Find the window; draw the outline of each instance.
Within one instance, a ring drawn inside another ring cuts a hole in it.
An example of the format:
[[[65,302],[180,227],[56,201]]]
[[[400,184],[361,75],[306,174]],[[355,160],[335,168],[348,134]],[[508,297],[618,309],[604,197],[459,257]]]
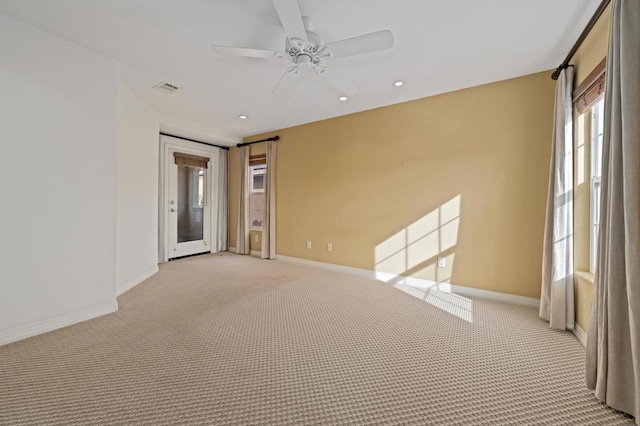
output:
[[[201,210],[204,206],[204,168],[188,168],[191,172],[192,180],[191,184],[193,189],[191,192],[192,196],[192,207],[195,211],[197,209]]]
[[[599,225],[601,202],[600,198],[601,194],[601,181],[602,159],[603,141],[604,119],[604,100],[601,98],[592,105],[591,110],[591,179],[590,198],[591,202],[590,217],[591,230],[590,239],[590,268],[591,272],[595,273],[597,260],[598,240]]]
[[[263,221],[265,181],[266,165],[263,164],[259,165],[250,166],[250,208],[251,214],[250,218],[251,222],[251,228],[255,230],[262,230]]]
[[[198,173],[198,207],[202,208],[203,206],[204,208],[204,169],[200,169]]]

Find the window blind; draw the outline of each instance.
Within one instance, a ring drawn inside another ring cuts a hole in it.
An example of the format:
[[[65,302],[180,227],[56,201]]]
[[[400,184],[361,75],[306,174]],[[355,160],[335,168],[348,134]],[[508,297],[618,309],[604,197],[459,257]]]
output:
[[[583,113],[599,98],[604,94],[605,90],[606,62],[606,58],[601,61],[587,78],[577,87],[573,94],[573,102],[579,113]]]
[[[261,165],[265,165],[266,163],[266,154],[261,154],[263,155],[259,155],[251,156],[249,161],[249,165],[252,166]]]
[[[179,152],[174,152],[174,156],[175,164],[179,165],[183,165],[195,167],[208,168],[208,164],[209,160],[207,157],[203,157]]]

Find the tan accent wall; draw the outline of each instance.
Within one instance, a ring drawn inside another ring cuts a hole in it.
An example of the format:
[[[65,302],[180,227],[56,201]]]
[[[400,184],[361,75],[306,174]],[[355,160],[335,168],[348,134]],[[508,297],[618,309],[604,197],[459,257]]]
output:
[[[549,71],[532,75],[254,136],[246,140],[257,140],[277,134],[281,137],[277,147],[277,254],[457,284],[477,288],[537,298],[540,293],[542,243],[549,165],[554,86]],[[231,149],[230,181],[238,180],[237,149]],[[237,195],[232,193],[230,199],[231,217],[237,216]],[[437,257],[445,257],[446,268],[436,268]],[[230,233],[233,245],[235,230],[232,219]],[[333,252],[326,251],[326,243],[333,243]],[[312,241],[312,250],[305,249],[306,240]],[[231,191],[237,190],[237,184],[231,183]]]
[[[571,61],[575,68],[575,86],[579,85],[592,71],[606,55],[608,46],[609,27],[610,17],[610,5],[604,11],[602,15],[596,23],[576,53]]]
[[[581,115],[574,109],[574,223],[574,258],[575,270],[585,272],[581,278],[575,277],[575,307],[577,324],[586,332],[588,328],[593,287],[592,274],[588,273],[590,266],[590,166],[591,157],[590,134],[590,110]],[[574,86],[577,87],[607,55],[610,14],[610,5],[604,12],[571,61],[575,68],[575,77]]]

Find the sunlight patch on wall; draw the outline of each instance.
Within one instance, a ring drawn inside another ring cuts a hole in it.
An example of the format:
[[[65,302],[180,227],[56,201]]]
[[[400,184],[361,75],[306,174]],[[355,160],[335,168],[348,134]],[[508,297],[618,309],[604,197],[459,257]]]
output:
[[[400,276],[412,272],[434,268],[439,255],[453,248],[457,243],[460,220],[460,195],[458,195],[390,237],[376,246],[375,251],[375,271]],[[451,266],[452,262],[447,262]]]
[[[455,256],[452,250],[457,244],[460,222],[461,195],[453,198],[379,244],[375,247],[375,265],[376,277],[385,282],[393,282],[397,288],[467,321],[471,321],[472,306],[470,300],[460,296],[451,294],[451,280]],[[440,257],[445,258],[445,267],[439,268],[436,261]]]

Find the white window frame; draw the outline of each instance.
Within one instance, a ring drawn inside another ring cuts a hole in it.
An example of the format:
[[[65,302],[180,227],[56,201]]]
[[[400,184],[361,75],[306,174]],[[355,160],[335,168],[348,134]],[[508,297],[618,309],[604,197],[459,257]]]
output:
[[[249,167],[250,185],[250,195],[251,193],[250,202],[250,214],[252,218],[253,208],[252,202],[253,198],[252,195],[255,193],[265,193],[264,187],[261,189],[254,189],[253,185],[254,183],[254,175],[265,175],[265,180],[266,178],[266,164],[260,164]],[[257,227],[253,225],[253,220],[251,219],[251,224],[250,229],[256,231],[263,231],[263,226]],[[266,180],[265,184],[266,186]]]
[[[601,183],[601,172],[603,144],[603,120],[602,116],[604,107],[604,100],[602,97],[591,106],[591,137],[590,141],[591,147],[591,153],[590,172],[591,176],[590,195],[590,271],[595,274],[596,270],[598,247],[599,217],[599,212],[601,208],[600,200],[596,195],[596,187],[600,187],[600,194],[602,190]]]

